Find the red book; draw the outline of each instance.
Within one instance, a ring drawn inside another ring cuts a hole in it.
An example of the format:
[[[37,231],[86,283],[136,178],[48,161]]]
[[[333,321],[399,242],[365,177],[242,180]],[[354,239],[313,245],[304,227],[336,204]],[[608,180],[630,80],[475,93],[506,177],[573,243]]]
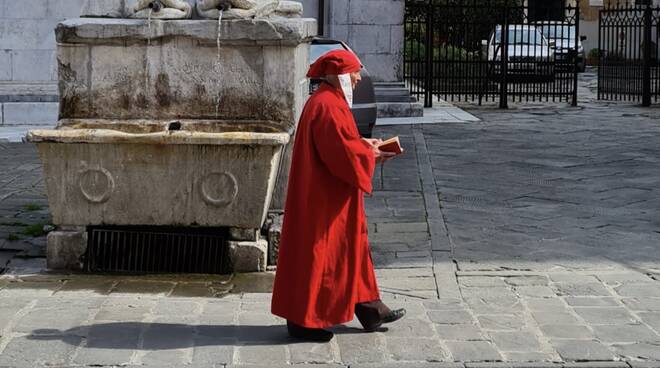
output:
[[[388,152],[397,154],[402,154],[404,151],[400,144],[400,141],[398,136],[391,138],[382,142],[382,143],[378,145],[379,150],[384,152]]]

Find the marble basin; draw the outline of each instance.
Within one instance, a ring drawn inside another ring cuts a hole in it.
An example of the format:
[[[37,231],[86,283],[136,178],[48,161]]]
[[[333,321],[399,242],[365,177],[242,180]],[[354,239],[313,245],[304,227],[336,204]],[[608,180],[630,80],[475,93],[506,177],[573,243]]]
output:
[[[122,225],[189,226],[229,227],[259,229],[263,223],[270,204],[283,150],[290,138],[290,132],[277,131],[278,124],[267,121],[166,120],[160,121],[133,120],[125,121],[93,119],[62,119],[56,129],[30,131],[26,139],[36,144],[43,163],[48,197],[54,224],[60,226]]]

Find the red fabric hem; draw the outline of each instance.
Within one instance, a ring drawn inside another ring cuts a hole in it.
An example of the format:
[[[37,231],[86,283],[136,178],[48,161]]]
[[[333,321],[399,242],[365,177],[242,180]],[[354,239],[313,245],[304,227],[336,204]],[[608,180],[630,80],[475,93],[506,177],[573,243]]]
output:
[[[336,321],[326,321],[319,323],[309,323],[294,317],[288,316],[284,313],[280,313],[271,309],[271,313],[276,316],[280,317],[297,325],[308,328],[326,328],[335,326],[350,322],[354,319],[355,314],[354,313],[355,304],[368,302],[378,300],[380,300],[380,296],[378,292],[375,297],[369,298],[367,300],[357,301],[352,305],[350,307],[352,312],[350,317],[346,317],[339,319]]]

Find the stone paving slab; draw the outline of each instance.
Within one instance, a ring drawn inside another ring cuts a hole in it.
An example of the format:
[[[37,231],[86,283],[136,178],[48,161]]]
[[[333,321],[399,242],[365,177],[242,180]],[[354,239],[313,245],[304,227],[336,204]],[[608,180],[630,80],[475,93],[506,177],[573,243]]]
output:
[[[376,137],[400,136],[407,153],[377,168],[373,195],[366,199],[371,247],[384,300],[393,307],[404,307],[409,311],[405,319],[371,335],[361,332],[356,321],[335,328],[336,338],[328,344],[301,343],[288,339],[283,321],[269,314],[271,274],[241,276],[122,276],[43,274],[44,237],[22,234],[30,226],[47,224],[49,217],[36,149],[28,144],[0,144],[0,254],[5,254],[0,286],[0,366],[41,366],[52,363],[62,366],[245,367],[475,367],[660,367],[660,254],[657,216],[660,160],[660,110],[585,102],[577,109],[560,106],[515,106],[509,111],[470,107],[466,109],[481,121],[455,124],[389,126],[376,128]],[[254,283],[264,285],[260,294],[248,289]]]

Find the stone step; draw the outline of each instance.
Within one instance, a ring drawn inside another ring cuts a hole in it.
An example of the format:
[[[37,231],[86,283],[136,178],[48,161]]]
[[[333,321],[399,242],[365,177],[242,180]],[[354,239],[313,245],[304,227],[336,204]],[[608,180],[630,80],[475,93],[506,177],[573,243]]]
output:
[[[408,103],[417,102],[416,98],[409,95],[382,95],[378,96],[377,94],[376,99],[377,103],[383,103],[387,102],[398,103]]]
[[[404,82],[390,82],[382,83],[375,83],[375,91],[376,99],[377,103],[414,103],[418,101],[415,97],[411,97],[409,89],[405,87]]]
[[[378,118],[412,117],[421,117],[424,115],[424,111],[423,104],[418,102],[378,102],[377,105]]]
[[[392,87],[390,88],[376,88],[375,91],[376,96],[383,95],[389,95],[387,96],[396,95],[410,95],[410,90],[404,87],[405,88],[399,87]]]
[[[384,88],[405,88],[405,83],[403,82],[374,82],[374,87],[375,89]]]

